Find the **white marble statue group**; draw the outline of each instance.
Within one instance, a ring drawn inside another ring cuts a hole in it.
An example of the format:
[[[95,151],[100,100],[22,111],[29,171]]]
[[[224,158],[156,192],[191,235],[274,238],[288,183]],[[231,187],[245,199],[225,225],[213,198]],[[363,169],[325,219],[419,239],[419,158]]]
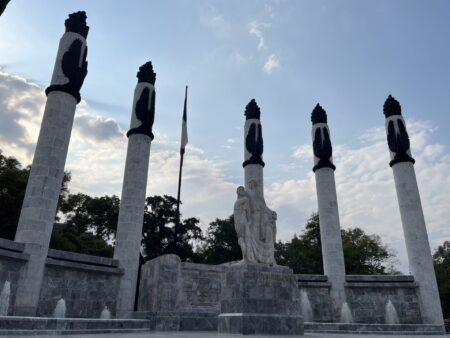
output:
[[[244,262],[259,263],[270,265],[275,265],[274,250],[274,246],[276,238],[276,224],[277,214],[267,207],[261,190],[258,186],[258,182],[250,179],[247,190],[242,186],[237,187],[237,200],[234,206],[234,217],[235,227]]]

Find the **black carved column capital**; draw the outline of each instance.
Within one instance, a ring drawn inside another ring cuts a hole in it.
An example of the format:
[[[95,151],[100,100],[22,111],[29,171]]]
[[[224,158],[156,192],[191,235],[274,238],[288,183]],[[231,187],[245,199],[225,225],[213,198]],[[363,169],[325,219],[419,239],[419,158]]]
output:
[[[136,76],[138,79],[138,84],[136,88],[133,109],[133,115],[130,129],[127,133],[127,137],[133,134],[143,134],[149,136],[153,141],[154,137],[152,131],[152,127],[154,122],[155,110],[155,91],[154,86],[156,79],[156,74],[153,69],[152,63],[149,61],[140,67]]]
[[[253,98],[247,105],[245,109],[246,123],[244,132],[246,132],[245,139],[245,147],[247,154],[246,159],[243,163],[243,167],[244,167],[250,164],[258,164],[264,167],[266,165],[262,159],[263,149],[263,144],[262,129],[260,121],[260,108],[256,102]],[[257,121],[248,121],[250,120],[259,120]]]
[[[45,91],[46,95],[53,91],[61,91],[70,94],[76,99],[78,103],[81,101],[80,91],[87,73],[88,62],[87,61],[87,55],[88,49],[85,43],[88,34],[89,28],[86,23],[87,16],[83,10],[69,15],[65,22],[65,33],[76,33],[80,35],[80,38],[66,37],[63,36],[60,43],[60,51],[63,47],[63,52],[62,57],[57,58],[57,64],[54,71],[59,74],[62,73],[67,80],[65,83],[56,83],[52,81],[52,83]]]
[[[260,108],[256,102],[255,98],[254,100],[253,98],[246,106],[244,115],[246,116],[246,120],[251,119],[260,119]]]
[[[0,16],[1,16],[9,2],[11,1],[9,0],[0,0]]]
[[[401,112],[401,105],[393,96],[389,95],[383,106],[383,112],[386,118],[386,122],[387,140],[390,152],[391,152],[391,160],[389,164],[392,168],[394,164],[402,162],[410,162],[414,164],[415,162],[411,155],[409,138]]]
[[[332,146],[330,138],[329,131],[327,123],[327,116],[326,111],[318,103],[311,113],[312,129],[313,144],[314,162],[315,164],[312,170],[315,171],[321,168],[330,168],[334,170],[336,169],[335,165],[332,162]]]
[[[86,39],[89,31],[89,27],[88,27],[86,22],[87,16],[85,11],[80,11],[73,13],[69,14],[69,17],[65,20],[65,24],[66,32],[72,32],[80,34],[84,38]]]

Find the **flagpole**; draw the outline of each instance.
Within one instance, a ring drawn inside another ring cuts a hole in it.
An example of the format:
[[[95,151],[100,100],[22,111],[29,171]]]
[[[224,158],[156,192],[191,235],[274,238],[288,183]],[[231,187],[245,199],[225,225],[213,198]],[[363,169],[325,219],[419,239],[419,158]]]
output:
[[[177,203],[176,212],[176,221],[174,231],[173,252],[173,254],[176,254],[177,232],[177,229],[180,224],[180,210],[179,212],[180,200],[181,181],[182,175],[182,169],[184,156],[184,152],[182,152],[180,158],[179,176],[178,183]]]
[[[174,237],[172,251],[173,254],[177,254],[176,244],[177,242],[177,231],[180,224],[180,209],[179,211],[180,203],[181,182],[182,176],[182,170],[184,158],[185,149],[184,134],[184,128],[186,128],[186,114],[187,96],[187,92],[188,86],[186,86],[185,92],[185,96],[183,116],[182,137],[180,147],[180,164],[179,168],[178,189],[177,195],[176,216],[176,221],[174,227]],[[187,133],[186,135],[186,144],[187,142]]]

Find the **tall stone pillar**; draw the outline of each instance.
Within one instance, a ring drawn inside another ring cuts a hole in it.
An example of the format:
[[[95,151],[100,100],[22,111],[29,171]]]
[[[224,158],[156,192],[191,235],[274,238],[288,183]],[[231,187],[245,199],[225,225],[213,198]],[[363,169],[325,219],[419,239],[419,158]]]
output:
[[[59,198],[76,106],[81,99],[79,92],[87,72],[87,52],[86,39],[89,28],[86,24],[86,12],[78,12],[69,15],[65,23],[66,30],[61,39],[55,63],[51,84],[46,90],[47,100],[40,131],[20,216],[15,241],[25,243],[25,250],[31,257],[22,272],[19,280],[14,309],[14,315],[36,315],[44,268]]]
[[[120,318],[130,317],[134,308],[142,233],[150,152],[151,141],[153,140],[152,126],[154,121],[155,103],[155,90],[154,86],[156,77],[151,62],[142,65],[137,74],[138,82],[135,88],[131,118],[130,129],[127,134],[128,138],[128,145],[124,177],[119,214],[114,254],[114,258],[119,260],[121,266],[124,270],[124,274],[121,279],[117,302],[116,316]]]
[[[337,320],[342,305],[345,301],[345,268],[339,215],[334,172],[335,168],[332,157],[332,148],[329,129],[327,123],[327,116],[325,111],[318,103],[311,114],[314,163],[313,170],[315,174],[320,225],[321,245],[323,260],[324,274],[328,276],[328,280],[331,284],[330,294],[333,302],[334,314]]]
[[[419,295],[422,318],[425,324],[432,324],[443,325],[443,318],[431,252],[414,168],[415,161],[412,157],[410,149],[410,143],[404,120],[401,114],[401,107],[398,101],[390,95],[384,103],[383,111],[386,118],[385,124],[391,160],[389,164],[392,168],[393,172],[403,229],[405,238],[410,270],[419,286]]]
[[[246,119],[244,127],[244,141],[245,145],[244,150],[244,160],[243,165],[245,173],[244,176],[246,190],[250,190],[250,182],[253,180],[257,182],[258,192],[262,198],[263,196],[263,169],[265,165],[262,159],[263,149],[262,129],[260,119],[260,109],[255,100],[253,98],[246,107],[245,113]]]

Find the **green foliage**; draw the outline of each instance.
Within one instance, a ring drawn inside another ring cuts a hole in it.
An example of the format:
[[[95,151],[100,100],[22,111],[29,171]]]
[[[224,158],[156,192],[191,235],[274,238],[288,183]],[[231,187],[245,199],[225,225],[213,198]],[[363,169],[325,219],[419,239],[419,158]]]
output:
[[[79,193],[74,195],[70,194],[62,201],[60,209],[66,218],[66,226],[71,229],[73,233],[80,235],[88,231],[94,234],[97,239],[102,239],[106,241],[114,239],[117,224],[120,200],[116,195],[97,197],[91,197],[85,194]]]
[[[166,195],[162,196],[154,195],[156,196],[147,197],[146,201],[144,217],[142,245],[144,250],[144,258],[146,261],[165,254],[169,254],[175,251],[182,261],[191,261],[195,262],[199,261],[199,255],[193,251],[193,242],[203,239],[202,232],[199,226],[199,219],[195,218],[181,219],[178,227],[177,225],[177,240],[174,248],[174,227],[177,221],[176,205],[177,201],[174,197]]]
[[[382,242],[380,237],[377,235],[368,235],[360,228],[341,230],[346,272],[348,274],[354,274],[358,275],[365,274],[388,274],[391,263],[394,256]]]
[[[85,194],[77,193],[79,194],[68,194],[61,201],[60,209],[66,219],[64,226],[60,229],[53,232],[50,244],[50,248],[107,257],[112,257],[113,253],[113,247],[110,243],[114,240],[117,223],[120,201],[117,196],[113,196],[91,197]]]
[[[19,218],[30,169],[29,167],[22,169],[21,164],[14,157],[5,157],[0,150],[0,220],[1,228],[0,237],[6,238],[12,240],[14,239],[15,234]]]
[[[308,220],[303,234],[300,236],[294,235],[293,239],[289,242],[283,243],[279,241],[275,246],[276,251],[275,256],[277,264],[291,267],[295,273],[304,274],[323,274],[323,270],[321,246],[319,221],[318,214],[313,214]]]
[[[442,245],[437,248],[433,255],[434,266],[438,285],[441,303],[444,318],[450,318],[450,241],[445,241]]]
[[[84,232],[78,235],[74,230],[74,228],[66,225],[62,229],[53,232],[50,244],[50,248],[66,251],[75,252],[111,258],[113,255],[114,248],[104,240],[89,232]]]
[[[210,223],[205,240],[199,251],[201,253],[203,262],[207,264],[219,264],[227,262],[241,260],[242,258],[242,253],[238,241],[237,235],[234,226],[234,219],[232,215],[226,219],[217,219]]]
[[[28,179],[30,171],[30,165],[23,169],[20,162],[13,157],[5,157],[0,149],[0,222],[1,226],[0,231],[0,237],[13,240],[14,239],[17,226],[19,219]],[[62,187],[59,199],[61,201],[68,195],[68,184],[71,178],[70,173],[65,172],[63,178]],[[55,214],[55,220],[59,219]]]
[[[373,235],[367,235],[361,228],[354,228],[341,231],[344,255],[346,274],[385,274],[395,272],[392,267],[392,260],[394,256],[382,242],[379,236]],[[320,226],[318,214],[314,213],[308,220],[303,234],[299,236],[295,235],[291,241],[284,243],[278,242],[276,245],[276,256],[277,264],[286,265],[292,268],[295,273],[310,274],[323,274],[323,270],[320,235]]]

